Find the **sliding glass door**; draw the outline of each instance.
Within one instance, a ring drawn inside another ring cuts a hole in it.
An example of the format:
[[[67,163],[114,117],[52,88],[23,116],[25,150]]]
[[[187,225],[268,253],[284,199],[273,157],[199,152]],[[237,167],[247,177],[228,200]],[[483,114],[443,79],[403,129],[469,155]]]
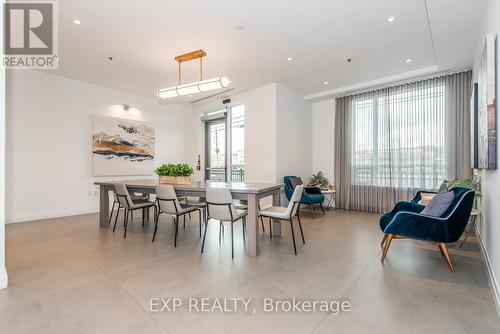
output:
[[[222,110],[206,114],[202,118],[205,123],[205,180],[210,181],[233,182],[245,182],[244,153],[244,136],[245,130],[244,105],[235,105]]]
[[[226,117],[208,122],[205,123],[206,139],[206,172],[205,179],[211,181],[220,181],[225,182],[226,180],[227,169],[226,158]]]

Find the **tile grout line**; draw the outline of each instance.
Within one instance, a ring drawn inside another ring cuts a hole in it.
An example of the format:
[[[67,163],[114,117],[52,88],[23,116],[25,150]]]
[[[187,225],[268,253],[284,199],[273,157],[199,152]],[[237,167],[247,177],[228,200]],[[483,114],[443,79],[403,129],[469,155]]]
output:
[[[130,295],[128,291],[110,274],[105,270],[80,247],[77,242],[73,240],[70,236],[66,235],[65,231],[55,224],[56,228],[60,230],[90,261],[95,264],[98,269],[102,272],[116,284],[128,297],[132,299],[132,300],[147,316],[163,329],[166,333],[170,334],[167,328],[166,328],[160,323],[140,305],[134,297]]]

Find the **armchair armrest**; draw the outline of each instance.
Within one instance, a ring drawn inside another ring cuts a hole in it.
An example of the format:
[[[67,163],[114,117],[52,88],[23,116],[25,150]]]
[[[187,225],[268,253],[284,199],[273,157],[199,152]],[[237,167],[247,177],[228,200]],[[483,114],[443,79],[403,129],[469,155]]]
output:
[[[392,234],[423,240],[438,242],[447,242],[448,238],[448,233],[446,223],[446,219],[438,217],[429,216],[407,211],[399,211],[389,223],[384,230],[384,233],[388,234]]]
[[[321,189],[319,187],[313,186],[308,186],[303,188],[306,194],[322,194]]]
[[[422,205],[417,203],[404,201],[401,201],[397,203],[392,211],[394,213],[396,213],[400,211],[407,211],[412,212],[419,213],[426,207]]]

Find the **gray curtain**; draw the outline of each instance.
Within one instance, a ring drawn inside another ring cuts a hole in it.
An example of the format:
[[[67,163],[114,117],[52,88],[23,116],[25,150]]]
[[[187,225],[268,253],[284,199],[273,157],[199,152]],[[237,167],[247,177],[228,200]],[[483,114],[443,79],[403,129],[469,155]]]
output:
[[[337,206],[344,209],[374,212],[386,212],[391,210],[397,201],[411,199],[418,189],[437,190],[444,179],[452,179],[471,176],[472,172],[470,165],[470,115],[471,71],[467,71],[440,77],[413,82],[339,98],[336,101],[335,140],[335,183],[337,190]]]

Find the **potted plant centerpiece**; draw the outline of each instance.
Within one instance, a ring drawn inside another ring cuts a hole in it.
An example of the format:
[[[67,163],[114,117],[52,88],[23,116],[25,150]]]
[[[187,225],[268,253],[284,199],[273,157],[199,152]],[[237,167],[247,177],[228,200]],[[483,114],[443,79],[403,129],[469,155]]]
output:
[[[186,164],[163,164],[157,168],[155,172],[159,177],[159,182],[166,184],[177,184],[175,185],[184,184],[191,184],[191,176],[193,173],[193,169],[190,165]]]

